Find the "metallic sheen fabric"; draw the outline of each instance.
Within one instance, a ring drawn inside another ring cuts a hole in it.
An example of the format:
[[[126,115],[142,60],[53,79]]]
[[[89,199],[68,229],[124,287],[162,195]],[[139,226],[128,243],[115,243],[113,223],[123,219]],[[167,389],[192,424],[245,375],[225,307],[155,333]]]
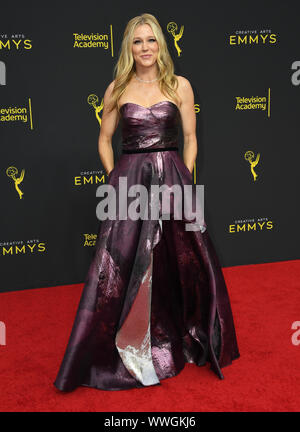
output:
[[[161,380],[177,375],[187,362],[201,366],[209,362],[212,370],[220,379],[224,378],[221,369],[240,357],[228,292],[218,258],[203,219],[198,230],[185,231],[186,219],[174,220],[174,206],[170,207],[170,220],[165,220],[160,206],[160,219],[136,220],[107,220],[100,222],[93,258],[86,276],[81,298],[67,347],[54,384],[60,391],[72,391],[78,386],[86,386],[106,390],[120,390],[161,384]],[[180,112],[173,102],[166,100],[147,107],[128,102],[121,106],[123,149],[134,150],[150,148],[163,150],[146,153],[123,153],[108,178],[108,183],[118,191],[119,177],[126,177],[128,186],[135,184],[143,184],[151,195],[151,185],[192,185],[192,175],[183,162],[177,151],[163,151],[164,147],[178,147],[178,131],[180,123]]]

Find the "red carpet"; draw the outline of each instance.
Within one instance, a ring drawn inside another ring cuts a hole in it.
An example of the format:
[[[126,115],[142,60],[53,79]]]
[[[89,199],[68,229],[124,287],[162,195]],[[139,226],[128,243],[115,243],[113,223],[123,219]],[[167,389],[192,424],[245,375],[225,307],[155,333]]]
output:
[[[220,381],[209,369],[209,365],[203,367],[187,364],[178,376],[161,381],[162,385],[149,388],[125,390],[112,392],[80,387],[70,393],[61,393],[53,385],[70,333],[83,285],[63,286],[0,294],[0,320],[6,324],[7,344],[0,347],[0,411],[172,411],[300,411],[300,345],[293,345],[291,337],[296,330],[291,329],[292,323],[300,320],[300,260],[267,264],[242,266],[223,269],[231,301],[241,356],[230,365],[222,369],[225,379]]]

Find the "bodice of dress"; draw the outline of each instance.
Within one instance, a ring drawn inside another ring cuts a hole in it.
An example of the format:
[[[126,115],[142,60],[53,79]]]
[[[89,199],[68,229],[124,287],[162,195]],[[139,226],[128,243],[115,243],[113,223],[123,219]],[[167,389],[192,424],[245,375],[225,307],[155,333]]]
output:
[[[179,109],[175,103],[166,100],[156,103],[149,107],[145,107],[134,103],[128,102],[121,106],[120,111],[122,118],[122,148],[125,150],[132,150],[150,148],[178,147],[178,140],[180,117]]]

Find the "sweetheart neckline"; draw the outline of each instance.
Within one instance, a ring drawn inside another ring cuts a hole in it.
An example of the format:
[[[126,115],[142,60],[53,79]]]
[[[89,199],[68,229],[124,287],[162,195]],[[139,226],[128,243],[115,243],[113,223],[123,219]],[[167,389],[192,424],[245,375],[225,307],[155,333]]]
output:
[[[178,105],[173,102],[168,100],[164,100],[159,102],[158,102],[149,106],[150,107],[146,107],[142,105],[132,102],[126,102],[121,105],[120,109],[125,105],[130,104],[135,105],[141,107],[145,109],[151,109],[153,107],[162,103],[168,103],[168,102],[175,106],[179,111]]]

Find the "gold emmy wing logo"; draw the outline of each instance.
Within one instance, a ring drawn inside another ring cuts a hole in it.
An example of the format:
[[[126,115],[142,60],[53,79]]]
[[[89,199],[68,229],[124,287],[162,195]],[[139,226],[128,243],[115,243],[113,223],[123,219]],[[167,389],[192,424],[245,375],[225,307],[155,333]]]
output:
[[[102,111],[104,103],[102,97],[101,104],[99,105],[96,104],[99,102],[99,99],[97,95],[93,94],[92,94],[88,96],[87,100],[88,104],[92,106],[94,108],[96,117],[98,121],[100,126],[101,126],[101,119],[99,115],[100,112]]]
[[[259,161],[260,157],[260,153],[258,153],[255,160],[254,159],[254,152],[250,151],[247,151],[244,156],[245,160],[246,160],[249,162],[251,171],[254,180],[255,182],[258,176],[255,172],[254,169],[254,167],[256,167]]]
[[[175,22],[171,22],[167,24],[167,31],[173,36],[174,40],[174,44],[178,54],[178,58],[180,56],[182,51],[179,46],[178,47],[177,41],[181,39],[183,33],[184,27],[183,25],[182,25],[178,34],[174,33],[178,30],[178,27],[176,23]]]
[[[8,177],[12,178],[13,182],[14,180],[15,188],[19,194],[19,198],[22,199],[23,194],[24,194],[20,189],[18,185],[22,182],[24,177],[25,171],[23,168],[20,175],[17,179],[16,175],[18,174],[18,170],[16,167],[10,166],[12,167],[7,168],[6,173]]]

